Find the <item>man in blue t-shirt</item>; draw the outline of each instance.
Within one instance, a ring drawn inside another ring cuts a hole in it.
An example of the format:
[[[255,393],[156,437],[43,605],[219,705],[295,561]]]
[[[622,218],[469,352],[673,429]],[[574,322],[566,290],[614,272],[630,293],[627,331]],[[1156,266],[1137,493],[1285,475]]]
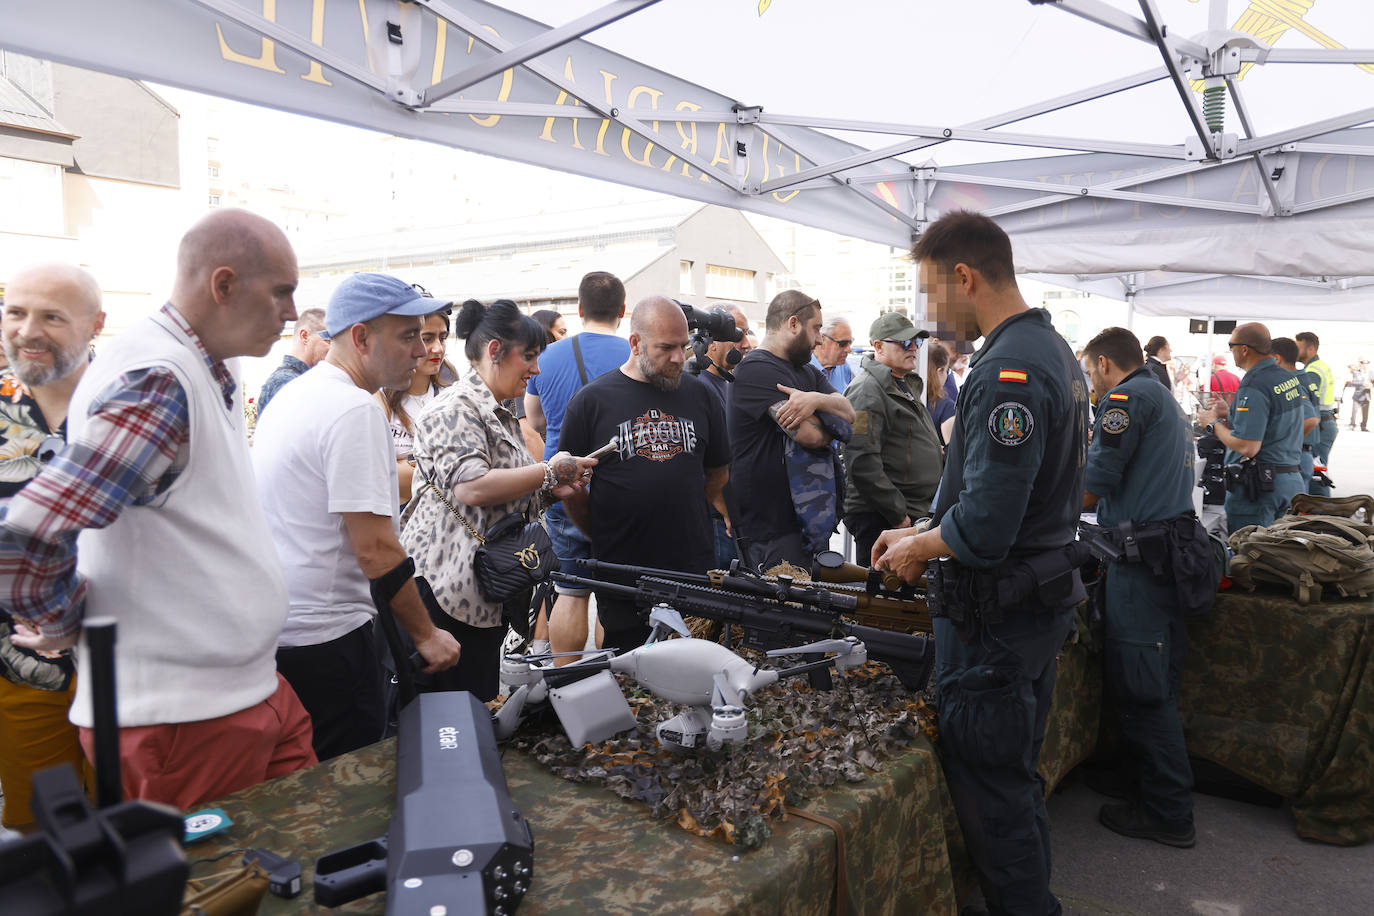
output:
[[[842,393],[853,378],[853,371],[846,361],[852,350],[853,336],[851,326],[845,318],[837,317],[827,321],[820,331],[820,338],[813,350],[810,362],[815,368],[819,369],[835,391]]]
[[[582,332],[554,343],[539,356],[540,372],[529,379],[524,404],[527,418],[545,439],[544,461],[552,457],[558,448],[565,411],[570,400],[588,382],[626,362],[630,352],[629,342],[616,334],[625,312],[625,291],[623,283],[610,273],[598,271],[586,274],[579,285],[578,311],[583,323]],[[575,651],[581,649],[587,641],[588,591],[557,586],[558,595],[549,618],[549,638],[553,651]],[[590,542],[567,517],[560,502],[555,504],[545,513],[545,520],[555,552],[564,564],[564,572],[574,572],[572,561],[591,557]],[[533,645],[532,651],[544,651],[544,645]]]

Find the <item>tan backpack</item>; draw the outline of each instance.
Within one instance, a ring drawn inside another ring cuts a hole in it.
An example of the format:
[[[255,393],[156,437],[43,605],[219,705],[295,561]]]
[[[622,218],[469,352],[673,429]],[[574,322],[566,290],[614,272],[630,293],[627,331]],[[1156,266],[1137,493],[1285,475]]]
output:
[[[1348,517],[1317,515],[1291,515],[1281,517],[1268,527],[1246,526],[1230,536],[1233,555],[1228,575],[1236,585],[1253,591],[1258,583],[1271,583],[1290,586],[1295,600],[1304,605],[1320,601],[1325,589],[1346,598],[1367,597],[1374,593],[1374,525],[1358,522]]]

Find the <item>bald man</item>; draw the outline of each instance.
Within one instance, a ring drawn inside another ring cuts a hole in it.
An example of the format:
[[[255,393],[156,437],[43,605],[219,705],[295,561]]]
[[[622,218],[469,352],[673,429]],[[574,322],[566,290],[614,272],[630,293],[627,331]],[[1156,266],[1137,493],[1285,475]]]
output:
[[[119,627],[116,648],[120,753],[125,794],[184,808],[314,763],[309,717],[277,670],[273,655],[288,609],[286,586],[258,500],[245,435],[241,392],[225,361],[240,355],[264,356],[296,313],[293,298],[298,276],[295,255],[280,228],[248,212],[223,209],[197,222],[181,240],[171,300],[104,348],[75,388],[68,417],[68,444],[11,502],[0,522],[0,591],[16,621],[13,642],[30,649],[57,650],[77,644],[83,616],[114,617]],[[90,680],[79,677],[71,715],[88,756],[92,753]],[[78,650],[78,668],[85,667],[84,645]]]
[[[718,398],[696,377],[683,371],[689,335],[683,311],[669,299],[654,296],[637,304],[631,316],[630,357],[621,367],[590,382],[570,400],[563,422],[559,448],[586,455],[618,435],[619,452],[600,461],[587,492],[564,500],[569,518],[590,537],[592,558],[603,561],[703,573],[713,566],[713,538],[706,504],[725,514],[722,490],[728,478],[729,451],[723,408]],[[645,623],[647,611],[624,599],[598,595],[598,616],[604,632],[603,645],[624,651],[642,644],[650,631]]]
[[[1304,393],[1301,378],[1279,366],[1273,357],[1272,342],[1267,326],[1255,322],[1237,326],[1227,343],[1236,365],[1245,371],[1229,411],[1219,398],[1197,416],[1197,422],[1227,446],[1227,465],[1242,464],[1241,480],[1229,486],[1226,502],[1227,523],[1230,534],[1248,525],[1267,526],[1287,511],[1292,496],[1306,489],[1301,474]]]
[[[0,505],[5,505],[64,444],[69,400],[89,361],[89,348],[104,324],[99,284],[88,272],[67,264],[48,264],[25,269],[10,279],[0,320],[0,333],[10,369],[0,383]],[[0,609],[0,759],[0,787],[5,799],[3,826],[28,830],[35,823],[29,804],[32,772],[68,762],[81,774],[87,769],[76,731],[67,718],[73,695],[74,664],[69,652],[52,659],[15,646],[10,639],[11,617]]]

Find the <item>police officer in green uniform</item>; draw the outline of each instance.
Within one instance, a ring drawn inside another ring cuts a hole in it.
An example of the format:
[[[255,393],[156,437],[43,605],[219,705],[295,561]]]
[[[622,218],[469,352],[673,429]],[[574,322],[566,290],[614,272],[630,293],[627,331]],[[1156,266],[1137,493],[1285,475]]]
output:
[[[1330,456],[1339,427],[1336,417],[1336,396],[1334,374],[1330,366],[1319,355],[1319,339],[1316,333],[1305,331],[1297,334],[1296,339],[1299,349],[1299,358],[1305,371],[1316,376],[1318,380],[1316,403],[1319,413],[1319,429],[1318,440],[1313,449],[1314,463],[1329,467]],[[1314,495],[1331,496],[1331,488],[1318,481],[1312,481],[1307,491]]]
[[[875,567],[894,570],[909,582],[928,572],[935,631],[942,763],[961,828],[991,912],[1040,916],[1062,912],[1049,887],[1051,849],[1038,762],[1054,682],[1056,657],[1071,629],[1074,605],[1085,595],[1071,552],[1083,496],[1088,400],[1082,369],[1043,309],[1030,309],[1017,291],[1009,238],[992,219],[958,210],[928,225],[914,249],[930,318],[940,339],[967,341],[986,336],[963,385],[931,527],[884,531],[870,555]]]
[[[1245,372],[1227,419],[1222,416],[1224,405],[1215,403],[1199,413],[1197,420],[1226,445],[1228,466],[1239,464],[1237,479],[1229,479],[1226,503],[1228,530],[1232,533],[1248,525],[1267,526],[1286,511],[1292,496],[1303,491],[1300,463],[1301,458],[1303,386],[1297,377],[1277,366],[1271,355],[1271,339],[1267,327],[1256,322],[1237,326],[1228,343],[1235,362]]]
[[[1107,564],[1103,615],[1104,665],[1108,700],[1129,746],[1131,803],[1103,805],[1098,816],[1102,824],[1117,833],[1185,848],[1194,846],[1192,778],[1178,706],[1178,686],[1187,647],[1186,620],[1178,597],[1170,555],[1170,527],[1197,525],[1191,494],[1194,487],[1194,451],[1188,422],[1171,393],[1161,387],[1143,363],[1138,339],[1126,328],[1108,328],[1084,348],[1098,407],[1087,463],[1084,508],[1096,508],[1099,525],[1118,536],[1119,559]]]
[[[1298,376],[1303,397],[1303,435],[1300,460],[1300,472],[1303,482],[1303,492],[1312,492],[1311,485],[1314,475],[1314,452],[1320,445],[1319,410],[1317,399],[1320,391],[1320,377],[1314,372],[1304,372],[1297,369],[1299,346],[1293,339],[1282,337],[1272,340],[1272,348],[1275,361],[1281,368]]]

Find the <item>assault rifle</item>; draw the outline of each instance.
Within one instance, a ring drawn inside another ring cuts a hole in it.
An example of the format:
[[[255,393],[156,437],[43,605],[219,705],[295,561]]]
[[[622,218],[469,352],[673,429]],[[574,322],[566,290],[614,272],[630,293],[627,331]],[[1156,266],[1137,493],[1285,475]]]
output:
[[[702,617],[741,629],[744,646],[764,651],[833,636],[854,636],[865,643],[869,657],[886,663],[908,689],[918,690],[926,687],[934,661],[933,642],[927,634],[913,634],[848,622],[841,616],[858,614],[861,601],[872,597],[798,583],[790,576],[762,577],[737,569],[699,574],[582,560],[579,567],[596,575],[605,573],[633,578],[634,586],[555,572],[554,581],[625,598],[646,609],[664,603],[685,616]]]

